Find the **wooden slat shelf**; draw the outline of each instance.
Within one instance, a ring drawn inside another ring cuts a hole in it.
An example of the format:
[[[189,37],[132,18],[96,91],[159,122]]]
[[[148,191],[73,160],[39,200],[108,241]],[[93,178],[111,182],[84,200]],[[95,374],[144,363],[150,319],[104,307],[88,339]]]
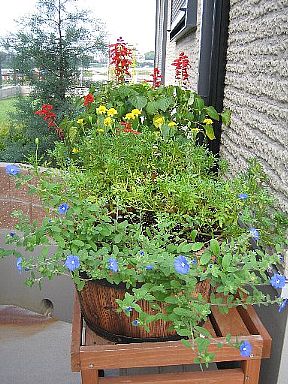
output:
[[[241,383],[258,384],[261,359],[270,357],[271,338],[258,317],[253,307],[232,309],[227,315],[220,314],[217,309],[213,309],[211,317],[205,325],[213,337],[208,351],[215,353],[215,362],[239,362],[238,368],[217,370],[201,372],[192,372],[182,371],[175,373],[162,373],[160,368],[159,373],[112,377],[99,377],[99,372],[103,370],[143,367],[163,367],[174,366],[185,366],[193,364],[196,352],[186,347],[179,341],[121,344],[116,344],[103,339],[88,328],[82,320],[78,296],[75,294],[72,330],[71,353],[71,361],[72,371],[81,371],[82,384],[134,384],[172,384],[177,383],[190,384],[236,384]],[[227,345],[225,337],[228,333],[232,335],[232,340],[248,340],[253,348],[253,355],[248,358],[242,357],[238,349]],[[222,348],[217,347],[219,343],[223,343]]]

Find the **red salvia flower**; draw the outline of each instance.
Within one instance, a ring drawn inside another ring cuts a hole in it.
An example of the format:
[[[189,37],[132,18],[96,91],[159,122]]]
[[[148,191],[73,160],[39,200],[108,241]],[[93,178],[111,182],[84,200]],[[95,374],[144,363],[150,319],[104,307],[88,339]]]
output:
[[[84,96],[84,106],[90,106],[90,104],[94,101],[94,97],[93,94],[89,93],[88,95]]]
[[[127,42],[126,44],[121,37],[117,39],[117,43],[109,45],[109,50],[110,64],[115,66],[115,74],[117,83],[121,83],[125,81],[125,75],[131,77],[129,70],[132,63],[133,62],[132,57],[132,50],[127,47]]]
[[[161,76],[160,70],[156,67],[155,67],[152,74],[150,75],[152,78],[152,80],[144,80],[147,82],[151,82],[154,88],[156,88],[160,86],[161,84],[162,74]]]
[[[63,128],[58,127],[55,120],[56,120],[56,115],[53,111],[53,106],[49,104],[43,104],[40,110],[36,111],[35,114],[41,116],[43,120],[47,123],[48,129],[49,129],[53,127],[56,133],[60,140],[64,140],[64,133],[62,129]]]
[[[181,52],[178,58],[174,60],[172,64],[171,65],[175,66],[175,79],[180,81],[183,83],[182,84],[186,85],[187,81],[188,81],[189,77],[188,71],[191,66],[189,60],[188,56],[185,55],[184,52]]]

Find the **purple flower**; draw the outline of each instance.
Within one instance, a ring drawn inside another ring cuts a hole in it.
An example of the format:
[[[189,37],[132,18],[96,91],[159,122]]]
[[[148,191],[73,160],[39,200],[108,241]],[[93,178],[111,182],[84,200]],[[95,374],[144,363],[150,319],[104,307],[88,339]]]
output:
[[[252,345],[248,342],[250,341],[242,341],[239,348],[241,356],[246,357],[250,357],[252,350]]]
[[[10,164],[6,166],[5,170],[8,175],[14,176],[21,172],[21,170],[19,166],[12,164]]]
[[[133,320],[132,323],[133,326],[139,326],[140,323],[139,320],[135,319],[137,320]]]
[[[251,236],[255,241],[259,240],[260,236],[260,234],[258,230],[256,228],[252,227],[249,230],[249,232]]]
[[[280,313],[284,311],[284,310],[288,304],[288,299],[284,299],[280,305],[279,306],[278,312]]]
[[[23,268],[22,267],[22,259],[23,261],[22,257],[18,257],[20,258],[17,258],[16,265],[18,271],[21,272],[22,272]]]
[[[151,270],[155,267],[152,265],[148,265],[144,268],[147,270]]]
[[[276,273],[271,277],[270,282],[271,286],[275,288],[283,288],[285,285],[285,281],[286,279],[284,275],[278,274]]]
[[[109,258],[108,261],[108,269],[112,271],[113,272],[118,272],[118,263],[116,259],[114,258]]]
[[[73,271],[79,268],[80,266],[80,260],[78,256],[72,255],[68,255],[70,256],[67,256],[64,266],[71,271]]]
[[[176,257],[174,261],[174,267],[177,273],[184,274],[188,274],[190,269],[190,266],[188,261],[184,256],[180,255],[181,256]]]
[[[242,200],[246,200],[248,198],[248,194],[246,193],[240,193],[238,196],[238,198]]]
[[[67,210],[69,209],[69,205],[67,203],[63,203],[59,205],[58,209],[58,213],[61,214],[66,214]]]

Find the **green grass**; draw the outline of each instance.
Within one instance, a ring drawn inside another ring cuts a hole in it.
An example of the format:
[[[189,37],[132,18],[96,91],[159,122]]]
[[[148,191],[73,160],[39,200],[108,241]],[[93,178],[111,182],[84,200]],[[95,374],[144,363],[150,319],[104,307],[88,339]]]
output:
[[[6,133],[8,129],[9,115],[10,112],[14,112],[16,109],[15,104],[16,98],[8,98],[10,99],[6,99],[0,100],[0,134],[3,133],[5,134]]]

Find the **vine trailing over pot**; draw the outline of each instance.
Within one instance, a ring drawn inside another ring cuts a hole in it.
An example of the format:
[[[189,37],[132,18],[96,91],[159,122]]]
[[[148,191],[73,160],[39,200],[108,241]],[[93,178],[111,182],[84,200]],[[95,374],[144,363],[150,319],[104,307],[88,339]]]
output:
[[[208,140],[213,138],[213,119],[221,119],[228,124],[229,115],[226,111],[220,115],[211,107],[207,107],[199,96],[191,91],[174,86],[153,87],[147,84],[120,84],[106,85],[96,93],[93,87],[83,100],[79,114],[72,120],[65,119],[57,125],[64,131],[64,142],[57,144],[54,154],[58,169],[40,169],[37,164],[27,172],[15,165],[8,165],[7,173],[21,185],[25,184],[41,198],[47,216],[39,223],[31,222],[20,212],[15,212],[18,223],[7,239],[8,243],[23,247],[30,252],[40,245],[37,257],[25,257],[17,251],[1,251],[2,257],[13,254],[17,257],[16,266],[20,272],[27,275],[26,284],[42,283],[43,278],[51,279],[56,275],[70,275],[79,290],[84,292],[90,281],[104,282],[108,285],[123,286],[128,290],[117,301],[117,313],[123,315],[135,329],[145,328],[147,335],[155,322],[168,324],[187,346],[198,349],[197,361],[207,363],[214,359],[208,350],[211,334],[202,326],[214,306],[224,312],[239,305],[279,303],[281,312],[286,305],[279,297],[271,297],[263,292],[262,287],[268,284],[281,289],[285,284],[285,277],[276,272],[270,280],[264,271],[277,264],[286,244],[287,216],[276,209],[272,198],[265,187],[266,178],[259,164],[251,160],[248,171],[231,178],[226,175],[227,163],[219,161],[219,174],[214,173],[216,158],[202,145],[197,145],[199,132]],[[230,340],[244,357],[253,353],[249,341]],[[50,244],[57,244],[57,249],[53,255],[49,255]],[[251,242],[256,243],[257,247],[251,248]]]

